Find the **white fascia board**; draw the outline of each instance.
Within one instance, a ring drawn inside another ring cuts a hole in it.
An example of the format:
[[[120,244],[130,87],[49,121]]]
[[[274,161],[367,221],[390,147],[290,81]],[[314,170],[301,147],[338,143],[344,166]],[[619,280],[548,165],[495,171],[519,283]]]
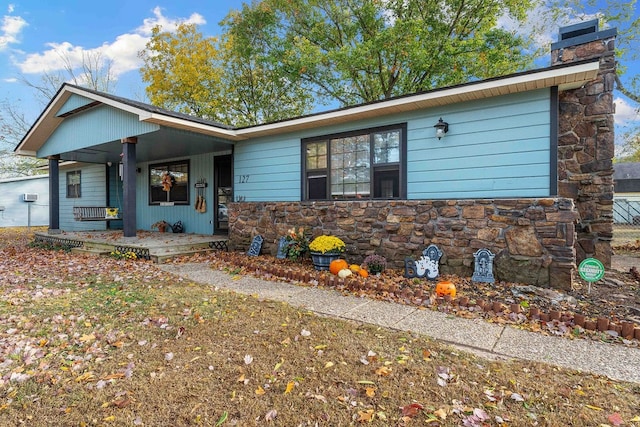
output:
[[[230,129],[226,129],[212,125],[205,124],[170,116],[154,113],[147,112],[146,116],[143,119],[141,115],[141,121],[146,121],[151,123],[160,124],[165,126],[187,130],[197,133],[220,137],[234,140],[247,139],[239,136],[236,130]]]

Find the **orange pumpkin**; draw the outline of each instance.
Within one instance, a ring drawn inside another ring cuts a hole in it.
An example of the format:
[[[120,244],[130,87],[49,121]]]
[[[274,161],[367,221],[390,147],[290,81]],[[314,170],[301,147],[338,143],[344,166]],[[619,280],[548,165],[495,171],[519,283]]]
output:
[[[444,280],[437,283],[435,291],[438,297],[443,297],[448,294],[451,298],[455,298],[456,294],[456,288],[452,281]]]
[[[336,259],[331,262],[329,266],[329,269],[332,274],[337,275],[341,269],[348,269],[348,263],[343,259]]]
[[[360,265],[352,264],[349,266],[349,269],[354,273],[356,273],[360,271],[361,269]]]
[[[365,278],[367,278],[369,275],[368,271],[364,269],[361,268],[358,272],[359,276]]]

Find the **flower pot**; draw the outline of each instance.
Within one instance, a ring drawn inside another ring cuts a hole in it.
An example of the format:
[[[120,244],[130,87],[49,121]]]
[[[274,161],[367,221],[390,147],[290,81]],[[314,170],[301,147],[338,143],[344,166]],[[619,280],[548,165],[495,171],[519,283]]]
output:
[[[340,258],[341,254],[324,253],[316,252],[311,252],[312,261],[314,266],[316,270],[329,270],[330,263],[335,260]]]

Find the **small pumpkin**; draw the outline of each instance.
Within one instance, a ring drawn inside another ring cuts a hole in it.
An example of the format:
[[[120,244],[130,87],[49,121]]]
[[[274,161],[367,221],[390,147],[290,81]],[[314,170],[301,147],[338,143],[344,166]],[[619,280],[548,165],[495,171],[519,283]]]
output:
[[[368,271],[362,268],[358,271],[358,274],[360,277],[367,278],[369,275]]]
[[[435,291],[438,297],[443,297],[447,295],[454,299],[456,295],[456,288],[452,281],[444,280],[437,283]]]
[[[360,265],[352,264],[349,267],[349,269],[354,273],[358,273],[361,269]]]
[[[329,266],[329,269],[332,274],[337,275],[343,269],[348,268],[348,264],[346,260],[342,259],[336,259],[331,262]]]
[[[345,278],[350,276],[353,274],[351,270],[348,268],[347,268],[340,270],[338,273],[338,277],[342,279],[346,279]]]

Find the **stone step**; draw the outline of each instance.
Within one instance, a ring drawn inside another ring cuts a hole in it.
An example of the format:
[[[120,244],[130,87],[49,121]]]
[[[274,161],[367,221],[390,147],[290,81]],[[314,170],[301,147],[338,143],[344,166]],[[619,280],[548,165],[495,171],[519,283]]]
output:
[[[181,256],[186,256],[198,254],[204,254],[215,251],[217,250],[208,247],[205,249],[195,249],[190,251],[186,251],[176,252],[172,251],[159,254],[160,253],[151,253],[150,258],[153,262],[158,263],[162,263],[173,258]]]

